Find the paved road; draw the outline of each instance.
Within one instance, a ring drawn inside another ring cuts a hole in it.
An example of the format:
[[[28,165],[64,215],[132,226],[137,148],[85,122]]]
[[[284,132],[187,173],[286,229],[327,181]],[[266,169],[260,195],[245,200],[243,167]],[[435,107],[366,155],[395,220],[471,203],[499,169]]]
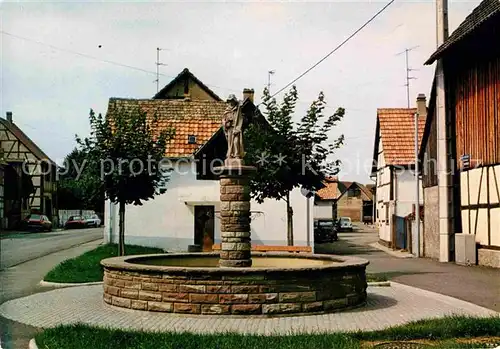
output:
[[[375,229],[363,226],[357,226],[361,229],[351,233],[339,233],[339,241],[329,244],[323,244],[316,246],[315,253],[330,253],[342,255],[353,255],[367,259],[370,263],[367,268],[367,272],[377,274],[384,274],[394,281],[411,286],[443,294],[470,302],[500,312],[500,270],[478,266],[469,267],[457,265],[453,263],[442,263],[438,261],[425,258],[397,258],[369,245],[378,241],[378,234]]]
[[[103,240],[97,240],[86,243],[67,249],[67,245],[61,244],[65,249],[0,271],[0,304],[9,300],[49,290],[51,289],[39,286],[39,281],[56,265],[67,259],[76,257],[98,246]],[[27,348],[29,341],[39,329],[0,317],[0,348],[7,349]],[[36,245],[36,240],[31,240]]]
[[[46,255],[55,252],[88,242],[98,240],[103,238],[103,228],[94,228],[92,229],[66,230],[60,232],[42,233],[15,233],[3,236],[0,240],[0,270],[2,270]]]

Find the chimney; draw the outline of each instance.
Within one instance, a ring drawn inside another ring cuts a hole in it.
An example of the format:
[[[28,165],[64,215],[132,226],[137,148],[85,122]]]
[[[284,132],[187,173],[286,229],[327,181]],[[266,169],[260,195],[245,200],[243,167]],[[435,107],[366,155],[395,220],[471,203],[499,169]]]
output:
[[[254,100],[254,89],[245,88],[243,91],[243,99],[244,101],[247,97],[253,104]]]
[[[417,112],[420,117],[424,117],[424,119],[427,115],[426,98],[425,94],[419,94],[417,97],[417,103],[416,101],[417,107]]]
[[[12,113],[11,111],[7,111],[6,114],[6,118],[8,122],[12,123]]]

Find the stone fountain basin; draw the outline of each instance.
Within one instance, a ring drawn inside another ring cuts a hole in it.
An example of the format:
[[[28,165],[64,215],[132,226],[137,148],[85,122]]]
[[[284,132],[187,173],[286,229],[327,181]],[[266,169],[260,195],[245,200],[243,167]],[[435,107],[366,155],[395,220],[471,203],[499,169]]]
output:
[[[104,301],[113,306],[141,310],[175,313],[217,315],[290,315],[339,311],[365,304],[367,287],[365,271],[369,261],[355,257],[291,253],[252,253],[253,267],[230,268],[218,267],[219,253],[173,253],[108,258],[100,262],[104,268]]]

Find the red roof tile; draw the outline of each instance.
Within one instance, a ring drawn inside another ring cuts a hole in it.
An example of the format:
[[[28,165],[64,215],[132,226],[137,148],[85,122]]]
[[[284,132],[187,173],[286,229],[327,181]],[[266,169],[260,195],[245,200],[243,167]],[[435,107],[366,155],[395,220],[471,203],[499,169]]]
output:
[[[377,115],[380,127],[380,138],[381,136],[386,165],[407,165],[415,163],[415,153],[414,149],[415,145],[414,135],[415,131],[414,120],[414,115],[418,109],[414,108],[383,108],[377,110]],[[420,116],[419,121],[419,147],[420,147],[424,131],[426,118]]]
[[[338,181],[337,177],[327,177],[324,182],[325,187],[324,187],[317,191],[316,195],[321,200],[333,200],[338,198],[341,194],[338,188]]]
[[[143,100],[137,99],[128,99],[110,98],[108,106],[108,117],[119,110],[126,112],[133,112],[138,106],[143,112],[144,110],[151,119],[156,112],[160,120],[160,128],[167,128],[171,127],[175,129],[175,134],[173,139],[168,143],[165,156],[170,157],[187,157],[192,155],[197,149],[208,141],[211,137],[221,126],[221,119],[226,106],[226,102],[203,100],[162,100],[158,99],[154,100],[150,99]],[[188,144],[188,136],[193,134],[196,138],[196,144]]]

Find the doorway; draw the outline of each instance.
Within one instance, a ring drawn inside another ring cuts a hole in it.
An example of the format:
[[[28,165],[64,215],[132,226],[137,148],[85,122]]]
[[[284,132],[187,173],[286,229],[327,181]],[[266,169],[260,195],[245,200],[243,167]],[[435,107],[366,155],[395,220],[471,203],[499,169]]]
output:
[[[195,219],[194,230],[194,243],[201,246],[203,252],[208,252],[212,251],[212,247],[214,242],[214,228],[215,206],[195,206],[194,219]]]

